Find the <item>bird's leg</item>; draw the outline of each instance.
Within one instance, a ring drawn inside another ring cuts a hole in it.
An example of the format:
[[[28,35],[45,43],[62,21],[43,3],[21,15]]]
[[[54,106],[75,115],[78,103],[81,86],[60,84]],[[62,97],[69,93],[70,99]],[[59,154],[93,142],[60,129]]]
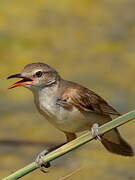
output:
[[[67,143],[62,143],[62,144],[48,148],[43,151],[40,153],[39,154],[36,159],[35,162],[37,167],[44,173],[48,172],[46,170],[47,167],[48,169],[51,165],[50,162],[44,163],[43,160],[44,156],[45,156],[52,151],[60,147],[65,144]]]
[[[49,168],[51,166],[50,163],[51,162],[44,163],[43,160],[44,156],[51,152],[52,151],[60,147],[70,141],[74,140],[76,137],[75,133],[72,133],[64,132],[66,136],[67,142],[63,143],[59,145],[48,148],[41,152],[37,157],[35,161],[36,165],[42,172],[46,173],[47,172],[45,168]]]
[[[92,137],[99,140],[100,142],[101,140],[101,138],[99,132],[99,125],[96,123],[95,122],[92,126],[91,131]]]
[[[64,132],[66,136],[67,142],[69,142],[75,139],[77,138],[75,137],[77,137],[75,133]]]

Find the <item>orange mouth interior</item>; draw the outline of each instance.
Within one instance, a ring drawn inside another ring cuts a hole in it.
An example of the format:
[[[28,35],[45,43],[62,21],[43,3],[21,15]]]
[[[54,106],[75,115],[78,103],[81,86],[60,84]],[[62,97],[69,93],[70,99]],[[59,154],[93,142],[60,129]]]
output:
[[[22,80],[18,81],[9,87],[8,89],[11,89],[19,86],[23,86],[32,84],[32,81],[34,81],[30,78],[23,78]]]

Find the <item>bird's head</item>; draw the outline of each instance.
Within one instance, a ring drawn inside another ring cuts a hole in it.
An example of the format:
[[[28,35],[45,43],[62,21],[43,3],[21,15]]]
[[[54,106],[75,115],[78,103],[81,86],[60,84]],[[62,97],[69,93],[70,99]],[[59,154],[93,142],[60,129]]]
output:
[[[42,88],[48,86],[50,86],[57,82],[59,78],[59,75],[56,70],[52,68],[48,65],[43,63],[34,63],[26,65],[21,73],[15,74],[8,77],[7,79],[16,78],[22,78],[20,79],[22,80],[18,81],[11,86],[10,85],[9,89],[14,88],[20,86],[22,86],[28,88],[32,90],[38,88]]]

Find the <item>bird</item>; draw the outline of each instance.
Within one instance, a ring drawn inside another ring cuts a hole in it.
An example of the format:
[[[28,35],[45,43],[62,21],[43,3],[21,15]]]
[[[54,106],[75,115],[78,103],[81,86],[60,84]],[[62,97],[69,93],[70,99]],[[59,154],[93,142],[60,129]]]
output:
[[[58,129],[64,133],[66,137],[66,142],[72,141],[77,137],[76,133],[91,129],[91,127],[93,131],[96,123],[100,126],[110,121],[115,117],[121,116],[119,115],[121,114],[112,107],[100,96],[96,93],[89,89],[77,83],[63,79],[57,71],[49,65],[42,62],[27,64],[24,68],[20,73],[9,76],[7,79],[16,78],[21,78],[21,80],[15,83],[8,88],[10,89],[21,86],[27,88],[32,91],[34,97],[34,101],[39,113],[43,115],[46,120],[47,120]],[[118,128],[115,128],[110,131],[104,134],[99,137],[98,132],[98,128],[94,131],[97,137],[108,151],[112,153],[117,154],[124,156],[133,156],[134,154],[133,148],[124,140],[119,131]],[[45,150],[36,158],[37,165],[41,158],[49,152]],[[44,164],[45,167],[50,166],[50,164]],[[42,166],[39,165],[39,166],[43,172]]]

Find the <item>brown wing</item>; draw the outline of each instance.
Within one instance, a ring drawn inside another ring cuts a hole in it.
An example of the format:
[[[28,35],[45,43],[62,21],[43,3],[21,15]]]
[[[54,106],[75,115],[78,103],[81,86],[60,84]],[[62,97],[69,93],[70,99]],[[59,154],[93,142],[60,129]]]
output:
[[[108,104],[105,100],[92,91],[91,91],[88,89],[81,86],[77,86],[79,87],[67,88],[65,91],[62,97],[63,100],[66,100],[68,107],[67,105],[68,109],[71,105],[73,105],[82,111],[83,109],[83,111],[96,113],[104,115],[121,115],[118,112],[109,105]]]

